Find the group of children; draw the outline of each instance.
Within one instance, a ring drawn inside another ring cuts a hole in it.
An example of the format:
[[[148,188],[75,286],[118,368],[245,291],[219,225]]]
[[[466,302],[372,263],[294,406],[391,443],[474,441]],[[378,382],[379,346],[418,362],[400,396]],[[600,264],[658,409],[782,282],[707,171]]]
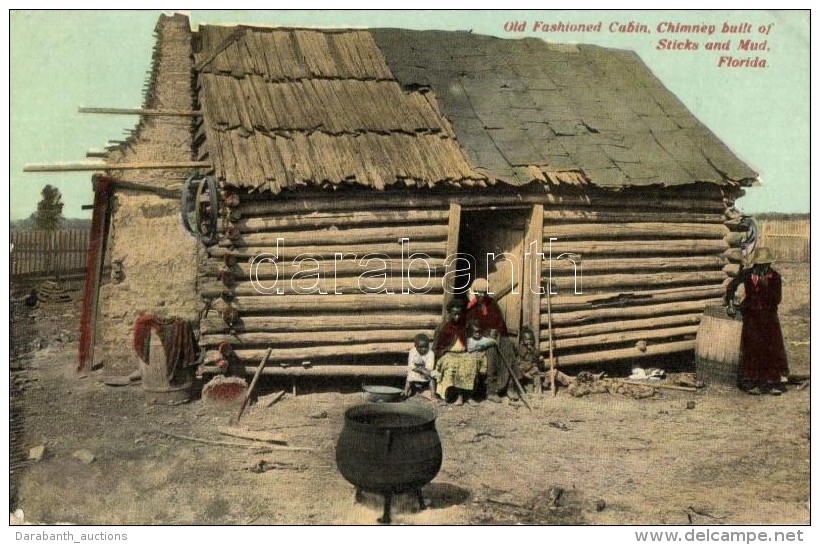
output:
[[[440,377],[436,364],[435,354],[431,349],[431,339],[423,332],[414,337],[414,345],[408,353],[408,369],[404,392],[405,397],[411,397],[419,393],[440,404],[446,403],[436,392],[437,382]],[[525,327],[521,333],[521,342],[513,357],[508,360],[521,384],[531,384],[540,379],[545,368],[537,346],[535,336],[531,330]],[[498,330],[492,330],[483,336],[478,322],[471,322],[468,327],[468,336],[465,349],[469,354],[498,349],[500,338]],[[507,389],[507,395],[512,400],[517,399],[517,392]],[[488,399],[497,400],[499,392],[488,392]]]

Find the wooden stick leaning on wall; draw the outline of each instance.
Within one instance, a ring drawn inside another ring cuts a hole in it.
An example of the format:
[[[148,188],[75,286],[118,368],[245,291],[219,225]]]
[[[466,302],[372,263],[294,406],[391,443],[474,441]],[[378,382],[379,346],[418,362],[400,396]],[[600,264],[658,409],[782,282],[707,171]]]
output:
[[[268,348],[266,353],[257,369],[240,408],[235,419],[237,424],[245,409],[257,382],[269,358],[273,348]]]
[[[548,283],[546,294],[547,316],[549,350],[550,372],[550,386],[553,396],[557,395],[555,380],[556,375],[554,353],[554,343],[552,323],[551,300],[551,283]]]

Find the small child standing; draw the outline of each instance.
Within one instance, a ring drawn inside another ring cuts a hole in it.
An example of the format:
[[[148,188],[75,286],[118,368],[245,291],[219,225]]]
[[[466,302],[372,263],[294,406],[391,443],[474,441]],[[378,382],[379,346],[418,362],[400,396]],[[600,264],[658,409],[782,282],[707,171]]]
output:
[[[431,400],[436,400],[436,386],[435,355],[430,349],[431,342],[429,337],[423,333],[419,333],[414,339],[414,345],[410,350],[408,354],[408,367],[406,383],[404,391],[405,396],[410,397],[421,391],[429,391]]]

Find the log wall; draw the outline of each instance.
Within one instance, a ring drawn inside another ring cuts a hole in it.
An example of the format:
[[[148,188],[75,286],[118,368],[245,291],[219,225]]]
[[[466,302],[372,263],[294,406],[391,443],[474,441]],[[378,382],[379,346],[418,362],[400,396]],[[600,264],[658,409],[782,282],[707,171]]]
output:
[[[256,366],[269,345],[273,347],[270,373],[335,374],[383,374],[388,364],[399,373],[415,334],[425,331],[430,337],[442,317],[446,256],[456,251],[461,211],[514,202],[525,208],[536,207],[539,221],[527,230],[526,239],[541,240],[544,255],[525,284],[540,281],[545,288],[551,283],[554,294],[522,298],[522,322],[539,332],[541,352],[547,356],[551,337],[557,366],[600,365],[691,350],[704,307],[721,301],[726,281],[739,265],[730,244],[739,228],[737,218],[727,213],[724,195],[678,195],[648,200],[646,207],[621,195],[586,202],[581,198],[541,195],[489,196],[466,192],[462,195],[413,195],[405,199],[382,195],[340,195],[336,198],[300,196],[264,199],[261,195],[243,193],[234,208],[227,211],[232,238],[223,237],[200,266],[199,292],[209,308],[201,322],[201,344],[206,351],[206,369],[221,359],[217,347],[228,342],[242,365]],[[277,254],[276,266],[268,262],[255,267],[251,262],[261,254]],[[427,283],[430,289],[401,293],[410,279],[417,288]],[[561,254],[577,254],[578,271],[570,261],[558,259]],[[424,252],[425,261],[407,259],[411,252]],[[402,247],[401,238],[409,239],[409,246]],[[367,254],[378,261],[361,261]]]
[[[720,301],[730,265],[728,257],[731,223],[722,209],[722,199],[695,198],[687,205],[671,202],[666,210],[657,210],[650,201],[646,207],[637,201],[630,207],[602,205],[592,210],[544,207],[542,282],[544,287],[553,286],[548,306],[546,293],[541,297],[540,334],[540,349],[548,354],[551,322],[555,363],[560,367],[603,364],[617,360],[633,360],[691,350],[704,307]],[[578,265],[559,257],[566,253],[579,254]]]
[[[202,320],[200,344],[206,351],[206,367],[220,360],[219,344],[229,342],[238,360],[247,365],[257,365],[267,347],[274,347],[269,360],[270,373],[283,368],[302,369],[302,362],[311,361],[310,373],[333,373],[332,367],[347,374],[358,368],[363,376],[387,363],[395,365],[399,375],[415,335],[423,331],[431,337],[441,319],[444,296],[443,280],[450,222],[450,206],[445,203],[389,209],[372,206],[367,199],[325,201],[314,207],[309,200],[297,209],[272,199],[264,202],[243,193],[240,203],[227,213],[233,218],[225,230],[235,234],[209,249],[209,256],[201,267],[199,293],[211,306]],[[229,323],[224,317],[227,307],[235,318],[235,323]],[[268,256],[263,262],[257,261],[262,253]]]

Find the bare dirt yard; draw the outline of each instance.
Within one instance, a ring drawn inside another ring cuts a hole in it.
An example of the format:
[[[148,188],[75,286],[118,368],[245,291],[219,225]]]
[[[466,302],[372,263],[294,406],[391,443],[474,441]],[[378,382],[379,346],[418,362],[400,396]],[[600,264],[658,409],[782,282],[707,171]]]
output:
[[[575,398],[566,393],[531,397],[532,412],[521,406],[483,402],[475,406],[441,406],[436,423],[444,451],[443,468],[423,492],[430,509],[414,513],[412,498],[398,497],[394,503],[394,524],[719,524],[808,523],[810,519],[810,385],[804,381],[781,396],[750,396],[734,389],[709,386],[694,392],[660,389],[651,397],[639,399],[611,392]],[[107,386],[94,377],[76,374],[77,301],[34,310],[35,349],[30,356],[12,362],[12,398],[11,507],[24,510],[26,520],[40,523],[245,525],[260,524],[332,525],[374,524],[381,513],[380,498],[368,495],[356,503],[353,488],[336,470],[335,445],[344,421],[343,410],[364,400],[357,383],[333,391],[298,384],[295,397],[289,384],[261,381],[258,394],[265,395],[286,387],[286,395],[271,407],[251,404],[240,421],[248,429],[281,433],[290,450],[219,434],[217,428],[228,424],[236,409],[209,405],[199,398],[180,406],[147,405],[141,385]],[[809,265],[779,264],[785,291],[780,313],[793,375],[810,375]],[[427,403],[414,398],[406,403]]]

